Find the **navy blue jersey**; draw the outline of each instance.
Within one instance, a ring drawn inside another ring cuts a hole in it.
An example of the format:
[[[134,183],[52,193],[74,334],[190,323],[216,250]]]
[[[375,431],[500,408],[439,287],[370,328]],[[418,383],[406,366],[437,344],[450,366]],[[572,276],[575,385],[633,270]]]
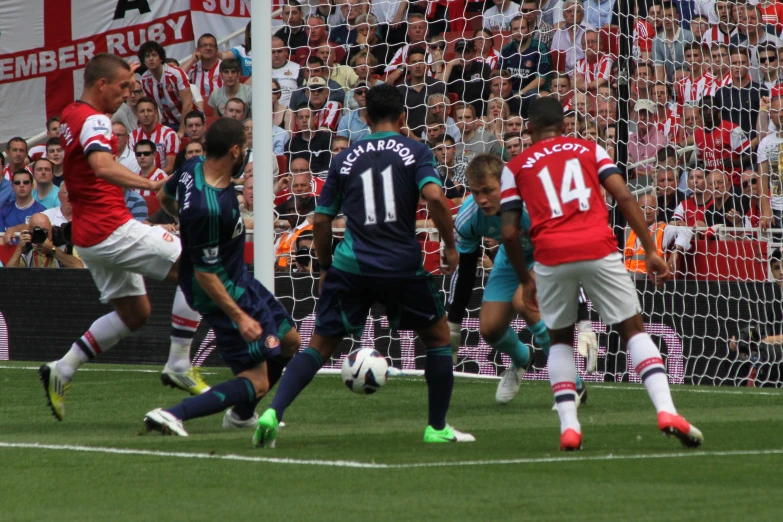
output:
[[[359,275],[394,276],[414,275],[422,271],[421,247],[415,236],[415,225],[420,189],[429,183],[441,184],[433,155],[425,145],[396,133],[384,132],[372,134],[350,146],[332,161],[326,182],[318,199],[317,213],[334,216],[342,212],[348,221],[344,239],[335,250],[333,265],[341,270]]]
[[[540,86],[539,90],[545,90],[548,86],[548,74],[551,70],[546,46],[534,39],[528,48],[521,53],[516,43],[509,44],[502,49],[498,66],[499,70],[508,70],[511,75],[512,86],[513,92],[518,92],[539,76],[543,76],[546,82]]]
[[[212,187],[205,182],[203,171],[203,158],[196,157],[189,160],[165,183],[164,190],[168,196],[177,200],[179,210],[180,234],[182,249],[179,271],[179,282],[189,305],[198,312],[206,314],[221,310],[199,285],[195,278],[195,271],[214,273],[219,277],[232,299],[238,301],[253,280],[244,263],[245,228],[240,213],[235,189],[233,184],[223,189]]]

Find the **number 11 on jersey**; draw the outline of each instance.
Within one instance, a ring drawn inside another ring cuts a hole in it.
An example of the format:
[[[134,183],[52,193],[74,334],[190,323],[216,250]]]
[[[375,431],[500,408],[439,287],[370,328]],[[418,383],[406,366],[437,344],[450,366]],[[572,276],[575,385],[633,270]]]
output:
[[[579,210],[582,212],[590,210],[590,203],[591,189],[586,187],[583,174],[579,160],[575,158],[567,161],[565,164],[559,198],[557,193],[548,167],[544,167],[537,176],[541,181],[552,213],[551,218],[558,218],[564,215],[562,208],[563,205],[575,200],[579,201]]]
[[[360,176],[362,182],[366,216],[364,225],[373,225],[377,224],[377,220],[373,174],[373,169],[371,168],[364,171]],[[394,222],[397,220],[393,181],[392,178],[392,167],[388,165],[380,174],[382,178],[383,186],[383,193],[385,212],[385,222]]]

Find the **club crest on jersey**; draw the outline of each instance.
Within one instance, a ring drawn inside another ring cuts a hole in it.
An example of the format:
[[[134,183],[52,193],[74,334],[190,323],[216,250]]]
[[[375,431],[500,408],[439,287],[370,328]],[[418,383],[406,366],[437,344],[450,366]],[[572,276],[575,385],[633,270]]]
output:
[[[272,349],[276,348],[280,346],[280,341],[276,336],[270,335],[266,337],[265,345],[267,348]]]
[[[232,239],[233,239],[239,236],[244,233],[245,227],[244,228],[244,223],[241,216],[239,216],[234,231],[232,235]]]
[[[212,247],[208,248],[202,249],[203,257],[202,259],[204,263],[208,265],[212,265],[216,264],[219,260],[219,247]]]
[[[168,242],[173,242],[174,240],[173,236],[167,232],[164,232],[163,237],[164,240]]]

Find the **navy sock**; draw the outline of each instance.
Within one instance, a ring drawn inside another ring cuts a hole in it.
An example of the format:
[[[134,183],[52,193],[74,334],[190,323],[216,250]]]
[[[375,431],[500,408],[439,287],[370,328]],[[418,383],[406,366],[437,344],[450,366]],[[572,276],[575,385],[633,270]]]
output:
[[[427,349],[425,368],[425,379],[427,383],[429,404],[428,421],[430,426],[437,430],[443,430],[446,425],[446,414],[448,410],[452,393],[454,377],[450,346]]]
[[[323,361],[320,355],[315,349],[308,347],[300,353],[293,357],[287,366],[287,370],[280,382],[280,386],[272,402],[271,407],[276,412],[278,421],[282,420],[285,411],[300,393],[312,380],[318,371],[323,365]]]
[[[187,398],[177,405],[166,410],[179,419],[184,421],[221,412],[227,408],[239,404],[253,402],[257,399],[254,387],[250,380],[240,377],[218,384],[205,393],[194,397]]]
[[[267,373],[269,384],[269,390],[271,390],[279,380],[283,370],[290,360],[280,357],[267,360]],[[250,419],[254,414],[257,406],[263,398],[263,396],[251,403],[244,403],[238,404],[233,407],[233,411],[239,419],[244,420]]]

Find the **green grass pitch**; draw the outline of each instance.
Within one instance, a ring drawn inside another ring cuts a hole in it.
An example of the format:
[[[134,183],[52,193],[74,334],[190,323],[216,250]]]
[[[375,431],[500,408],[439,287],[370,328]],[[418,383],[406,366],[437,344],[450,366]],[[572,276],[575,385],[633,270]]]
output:
[[[421,440],[426,421],[426,387],[422,378],[392,378],[381,392],[365,398],[347,391],[338,376],[319,376],[288,411],[275,449],[251,450],[251,430],[222,430],[219,415],[186,423],[189,439],[146,434],[141,420],[148,409],[176,404],[184,394],[161,386],[156,368],[91,365],[77,375],[68,399],[66,420],[58,423],[49,413],[33,363],[3,363],[0,369],[0,520],[115,521],[127,520],[190,521],[276,520],[293,521],[419,521],[502,520],[655,521],[782,520],[780,468],[783,464],[783,395],[780,391],[681,386],[673,390],[678,409],[704,432],[706,442],[700,450],[688,450],[657,432],[654,411],[643,388],[637,385],[591,385],[589,403],[579,411],[584,433],[584,451],[567,455],[557,452],[559,425],[547,382],[524,382],[518,397],[506,407],[494,404],[495,380],[457,379],[448,422],[478,437],[474,444],[424,445]],[[214,383],[230,377],[225,369],[208,369],[207,379]]]

